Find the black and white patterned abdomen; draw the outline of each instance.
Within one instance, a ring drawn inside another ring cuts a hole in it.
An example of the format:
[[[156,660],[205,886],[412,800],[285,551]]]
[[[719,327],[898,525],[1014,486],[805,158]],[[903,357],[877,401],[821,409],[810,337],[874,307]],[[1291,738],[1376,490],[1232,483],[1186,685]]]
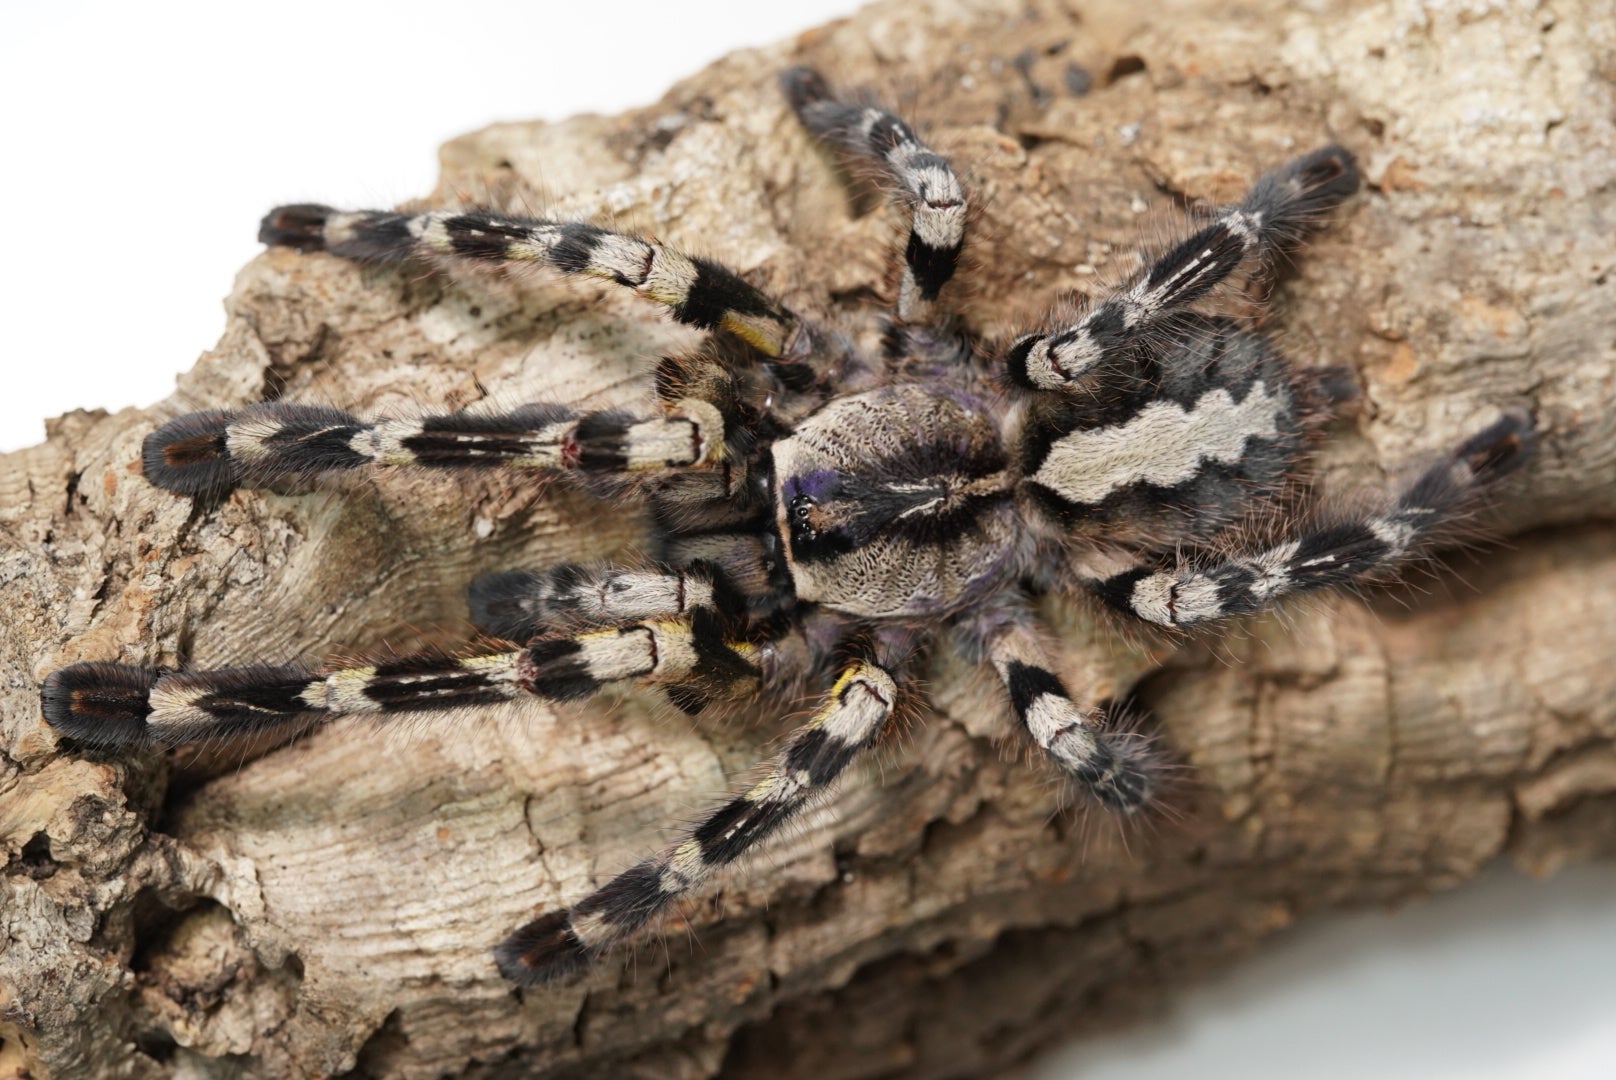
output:
[[[953,612],[1002,582],[1011,568],[1018,530],[1002,441],[985,405],[963,390],[933,385],[893,386],[832,401],[773,447],[779,529],[784,538],[798,598],[866,618],[899,618]]]
[[[1250,507],[1279,492],[1290,479],[1304,448],[1295,377],[1281,356],[1264,338],[1243,331],[1228,318],[1181,317],[1152,357],[1146,357],[1134,377],[1037,405],[1019,456],[1023,492],[1038,508],[1091,538],[1152,547],[1208,541],[1237,520]]]

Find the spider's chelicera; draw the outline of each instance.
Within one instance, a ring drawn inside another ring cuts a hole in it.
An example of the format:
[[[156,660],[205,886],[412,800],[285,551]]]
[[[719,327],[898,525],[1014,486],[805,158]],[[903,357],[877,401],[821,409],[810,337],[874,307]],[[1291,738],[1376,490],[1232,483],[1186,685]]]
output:
[[[1187,628],[1254,610],[1293,594],[1385,574],[1421,550],[1530,449],[1531,423],[1511,409],[1375,510],[1257,539],[1249,523],[1293,493],[1311,428],[1342,398],[1340,371],[1298,371],[1249,323],[1195,308],[1231,274],[1257,278],[1359,185],[1350,152],[1329,146],[1266,173],[1239,204],[1201,214],[1198,229],[1085,311],[992,349],[950,326],[947,289],[965,246],[969,197],[950,164],[890,112],[839,100],[816,72],[796,68],[782,80],[792,106],[813,135],[877,175],[909,215],[881,356],[863,355],[848,336],[790,311],[724,267],[647,239],[593,226],[482,212],[340,212],[315,204],[279,207],[263,221],[266,243],[364,261],[545,269],[611,281],[662,305],[678,321],[710,332],[699,350],[660,360],[655,377],[662,408],[650,416],[537,403],[508,413],[365,420],[330,407],[278,402],[181,416],[147,437],[143,470],[153,484],[183,495],[208,496],[304,474],[375,467],[509,468],[569,476],[593,492],[650,499],[657,526],[654,563],[494,573],[472,583],[469,607],[483,632],[513,644],[477,655],[427,654],[320,671],[288,666],[176,672],[85,662],[52,673],[43,690],[44,716],[54,728],[83,742],[137,748],[232,736],[319,717],[490,704],[528,695],[569,702],[624,681],[655,686],[688,712],[744,687],[828,686],[820,706],[764,767],[759,781],[705,816],[671,845],[583,897],[516,930],[495,952],[502,973],[527,986],[576,972],[774,834],[882,739],[912,685],[916,656],[936,637],[995,669],[1030,740],[1099,805],[1127,815],[1148,806],[1160,783],[1158,762],[1141,736],[1110,727],[1094,703],[1073,698],[1040,647],[1032,597],[1041,590],[1087,592],[1130,619]]]

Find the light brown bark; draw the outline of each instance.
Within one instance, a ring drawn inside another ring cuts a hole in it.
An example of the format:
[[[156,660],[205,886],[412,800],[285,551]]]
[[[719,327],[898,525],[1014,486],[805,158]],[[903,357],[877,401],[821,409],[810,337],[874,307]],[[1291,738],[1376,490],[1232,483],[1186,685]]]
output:
[[[625,117],[497,126],[448,144],[434,202],[537,206],[540,190],[567,193],[551,211],[623,223],[726,259],[803,311],[867,315],[893,228],[882,212],[859,217],[772,87],[788,63],[813,62],[843,85],[872,85],[916,112],[981,194],[967,320],[985,335],[1008,334],[1060,292],[1088,293],[1133,268],[1132,244],[1172,218],[1169,197],[1228,199],[1264,166],[1334,139],[1359,152],[1369,181],[1276,296],[1286,344],[1300,363],[1352,363],[1367,389],[1363,414],[1332,429],[1320,468],[1329,491],[1384,486],[1519,401],[1534,409],[1544,443],[1488,521],[1510,543],[1414,589],[1310,603],[1183,649],[1124,641],[1082,604],[1051,604],[1066,677],[1098,698],[1137,683],[1187,770],[1175,823],[1122,842],[1110,821],[1056,814],[1048,776],[999,750],[1007,712],[990,679],[944,660],[930,679],[935,712],[748,873],[682,914],[667,936],[571,985],[515,997],[492,968],[490,946],[534,909],[568,902],[632,860],[754,759],[780,725],[672,721],[635,696],[579,708],[512,707],[480,718],[424,717],[409,736],[341,722],[271,752],[216,748],[134,759],[60,754],[36,704],[42,675],[77,659],[212,666],[456,638],[464,584],[480,570],[624,553],[643,532],[634,512],[511,480],[385,476],[289,494],[242,493],[211,509],[153,491],[138,474],[139,441],[159,420],[190,408],[241,405],[276,394],[373,412],[484,400],[645,404],[648,359],[693,340],[629,299],[573,282],[449,282],[274,250],[238,278],[225,337],[158,409],[61,417],[44,445],[0,458],[0,657],[5,677],[0,792],[0,1068],[37,1077],[209,1075],[546,1076],[957,1076],[986,1074],[1077,1028],[1112,1024],[1310,911],[1389,902],[1458,884],[1501,855],[1545,871],[1616,847],[1616,131],[1616,31],[1601,0],[1511,5],[1393,5],[1344,14],[1301,2],[1138,4],[891,2],[784,46],[734,55]]]

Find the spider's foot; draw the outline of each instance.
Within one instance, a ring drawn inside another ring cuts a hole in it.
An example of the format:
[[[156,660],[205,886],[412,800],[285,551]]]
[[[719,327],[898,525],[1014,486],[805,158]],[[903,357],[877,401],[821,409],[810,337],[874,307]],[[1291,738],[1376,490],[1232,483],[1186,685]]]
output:
[[[571,926],[570,911],[560,910],[548,913],[516,930],[495,949],[495,959],[498,969],[505,978],[520,986],[532,987],[562,980],[585,969],[593,962],[595,955],[578,937]]]
[[[833,96],[831,89],[824,76],[814,69],[806,66],[794,66],[781,74],[780,83],[784,94],[794,110],[800,111],[808,105],[818,102],[831,100]]]
[[[1311,390],[1331,413],[1340,414],[1357,411],[1362,401],[1363,392],[1354,369],[1348,365],[1334,365],[1310,370]]]
[[[144,745],[149,739],[147,719],[151,711],[150,694],[163,672],[116,664],[91,662],[75,664],[52,672],[44,682],[41,693],[42,712],[48,724],[59,733],[90,745],[107,746]]]
[[[1291,162],[1281,170],[1281,176],[1294,180],[1303,194],[1304,204],[1300,209],[1304,213],[1325,213],[1359,190],[1361,177],[1354,154],[1341,145],[1329,145]]]
[[[42,688],[41,703],[46,721],[60,733],[95,746],[174,746],[208,739],[246,735],[287,723],[304,714],[322,709],[324,703],[313,695],[325,682],[304,668],[255,666],[205,671],[152,670],[94,661],[72,665],[50,674]]]
[[[1362,179],[1354,155],[1341,145],[1330,145],[1293,160],[1263,175],[1256,183],[1239,209],[1259,221],[1264,243],[1284,248],[1291,246],[1322,225],[1323,219],[1359,189]]]
[[[142,466],[145,477],[155,486],[186,496],[218,495],[228,493],[241,483],[241,472],[228,447],[228,427],[236,418],[234,411],[206,410],[182,415],[147,435],[142,447]]]
[[[1535,425],[1529,413],[1523,408],[1513,407],[1505,410],[1500,419],[1465,442],[1454,455],[1467,465],[1478,482],[1487,483],[1509,474],[1529,459],[1536,446]]]
[[[340,410],[322,406],[275,402],[256,404],[237,411],[211,410],[182,415],[148,435],[143,446],[143,471],[148,480],[157,487],[188,496],[219,496],[239,487],[260,488],[283,479],[357,468],[372,462],[375,455],[355,448],[373,427]]]
[[[1153,805],[1161,788],[1165,762],[1156,750],[1153,738],[1138,732],[1125,730],[1105,733],[1097,738],[1093,759],[1074,772],[1089,796],[1107,811],[1125,816],[1141,813]]]
[[[290,247],[303,252],[321,251],[326,248],[325,229],[328,219],[336,212],[333,208],[318,204],[292,204],[278,207],[270,211],[261,221],[258,240],[265,245]]]

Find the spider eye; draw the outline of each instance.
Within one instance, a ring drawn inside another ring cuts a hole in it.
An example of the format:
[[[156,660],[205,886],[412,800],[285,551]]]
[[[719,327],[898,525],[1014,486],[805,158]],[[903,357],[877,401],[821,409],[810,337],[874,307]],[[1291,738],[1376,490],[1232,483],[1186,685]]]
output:
[[[792,498],[788,508],[789,530],[794,547],[815,544],[822,536],[821,527],[823,523],[816,520],[815,513],[818,503],[816,499],[806,494],[798,494]]]

